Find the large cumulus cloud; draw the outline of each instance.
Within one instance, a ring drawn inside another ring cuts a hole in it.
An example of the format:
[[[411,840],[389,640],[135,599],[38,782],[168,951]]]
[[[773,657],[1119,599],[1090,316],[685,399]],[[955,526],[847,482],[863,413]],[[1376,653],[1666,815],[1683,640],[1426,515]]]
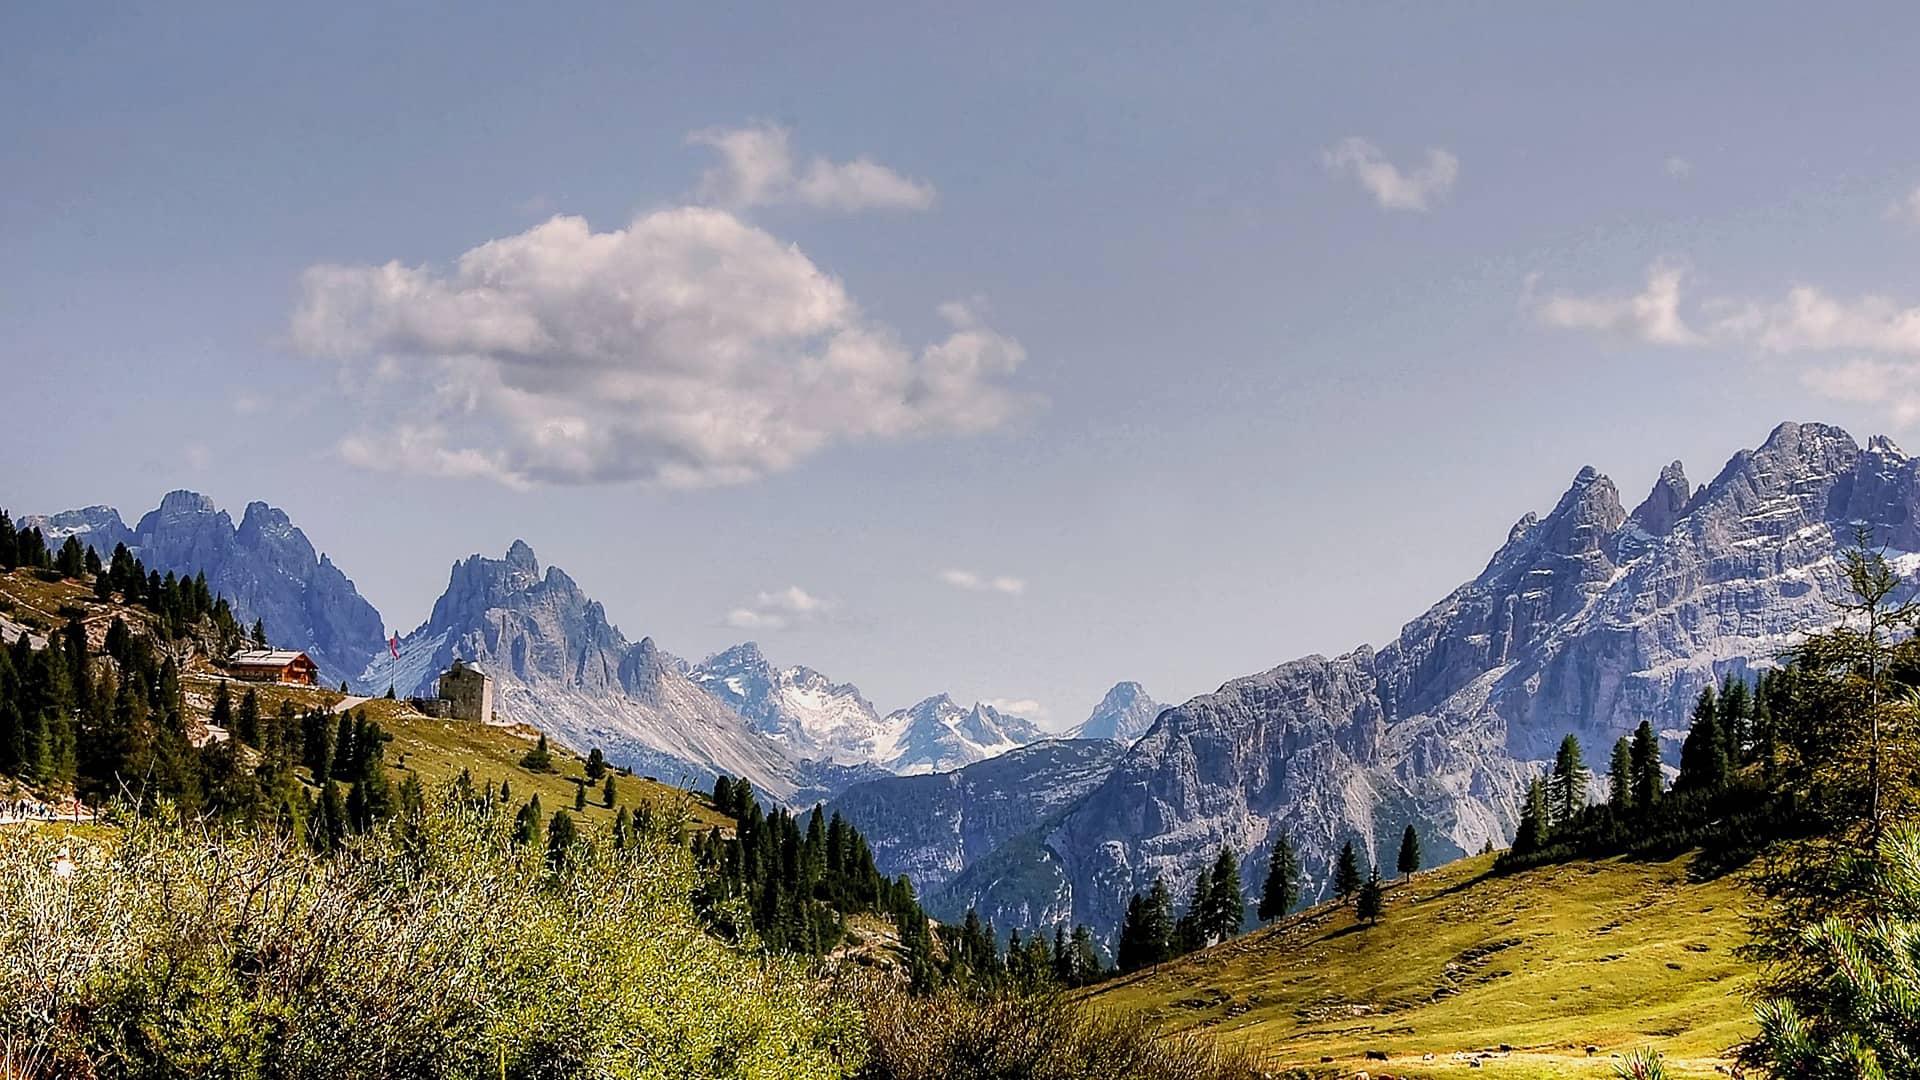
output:
[[[945,336],[915,347],[862,311],[843,286],[798,249],[724,209],[680,207],[643,214],[621,229],[597,232],[581,217],[564,216],[466,251],[449,269],[407,264],[316,266],[305,273],[290,333],[296,349],[342,360],[375,418],[340,443],[343,456],[366,467],[485,476],[513,485],[645,481],[679,488],[740,483],[778,472],[835,443],[983,432],[1005,423],[1032,403],[1007,380],[1026,358],[1019,343],[986,327],[965,304],[942,304]]]

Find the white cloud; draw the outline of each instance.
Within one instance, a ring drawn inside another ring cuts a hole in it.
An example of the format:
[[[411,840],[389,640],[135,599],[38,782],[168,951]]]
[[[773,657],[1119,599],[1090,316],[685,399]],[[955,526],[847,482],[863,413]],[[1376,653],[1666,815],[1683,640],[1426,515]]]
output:
[[[674,488],[744,483],[788,469],[832,444],[975,433],[997,428],[1035,402],[1004,382],[1026,359],[1020,343],[984,327],[964,305],[942,305],[949,334],[915,350],[862,311],[841,284],[795,247],[721,209],[684,207],[643,214],[625,228],[595,233],[581,217],[565,216],[468,250],[447,270],[401,264],[316,266],[307,270],[291,325],[292,344],[310,355],[338,358],[374,420],[339,444],[343,459],[369,468],[491,478],[511,486],[638,480]]]
[[[264,404],[261,398],[254,394],[245,391],[234,396],[231,403],[235,413],[241,415],[250,415],[259,411]]]
[[[730,610],[725,620],[728,625],[736,628],[754,630],[765,629],[778,630],[820,619],[831,610],[831,604],[795,584],[784,589],[759,592],[749,604]]]
[[[1661,261],[1649,268],[1647,288],[1632,296],[1555,295],[1531,306],[1545,326],[1615,332],[1653,345],[1738,347],[1793,357],[1839,352],[1866,354],[1841,363],[1805,367],[1798,376],[1803,386],[1822,397],[1857,404],[1883,404],[1895,423],[1904,426],[1920,420],[1920,308],[1877,293],[1842,299],[1812,285],[1794,285],[1778,301],[1709,296],[1693,305],[1699,330],[1689,326],[1681,311],[1684,274],[1675,263]],[[1530,274],[1522,298],[1530,298],[1536,281]]]
[[[1716,337],[1751,344],[1775,352],[1847,350],[1920,355],[1920,307],[1904,306],[1888,297],[1872,294],[1849,300],[1835,298],[1812,286],[1795,286],[1782,300],[1769,303],[1720,303],[1730,311],[1714,324]]]
[[[1913,225],[1920,225],[1920,185],[1916,187],[1889,207],[1886,215],[1889,219]]]
[[[1322,154],[1327,169],[1336,173],[1351,172],[1382,208],[1401,210],[1425,211],[1436,198],[1444,196],[1451,190],[1458,175],[1459,158],[1445,149],[1429,149],[1426,164],[1410,172],[1404,172],[1387,160],[1381,150],[1366,140],[1357,136],[1348,138]]]
[[[1686,272],[1676,263],[1658,262],[1649,268],[1646,287],[1638,294],[1585,296],[1561,293],[1548,296],[1536,305],[1536,317],[1545,325],[1567,329],[1589,329],[1621,334],[1655,345],[1689,345],[1698,343],[1701,336],[1686,325],[1679,312],[1680,288]],[[1537,279],[1529,277],[1527,289],[1532,290]]]
[[[1027,583],[1022,579],[1010,576],[990,576],[963,569],[944,569],[939,574],[939,579],[950,586],[969,591],[991,591],[1013,596],[1023,595]]]
[[[798,166],[790,146],[790,132],[781,126],[761,125],[730,129],[706,129],[688,135],[689,144],[713,148],[723,161],[703,175],[698,190],[701,200],[717,205],[740,208],[791,203],[848,212],[866,209],[926,209],[932,205],[936,193],[932,185],[908,178],[864,155],[848,162],[833,162],[819,155]]]
[[[1688,159],[1678,156],[1669,156],[1664,162],[1664,172],[1672,179],[1683,179],[1690,175],[1692,168],[1692,164]]]
[[[981,703],[1000,712],[1024,718],[1033,721],[1043,721],[1049,714],[1049,710],[1037,700],[1025,698],[984,698]]]
[[[1893,425],[1907,427],[1920,420],[1920,365],[1878,359],[1860,358],[1832,367],[1808,369],[1801,374],[1802,386],[1823,397],[1848,403],[1883,406]]]
[[[212,451],[203,444],[194,443],[184,446],[181,452],[183,458],[189,467],[196,472],[204,470],[210,463],[212,459]]]

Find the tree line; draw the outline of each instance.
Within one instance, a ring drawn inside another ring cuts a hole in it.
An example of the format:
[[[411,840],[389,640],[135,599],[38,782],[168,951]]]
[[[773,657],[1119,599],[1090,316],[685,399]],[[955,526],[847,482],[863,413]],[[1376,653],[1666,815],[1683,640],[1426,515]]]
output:
[[[1123,973],[1148,968],[1240,935],[1247,907],[1242,888],[1237,854],[1225,845],[1218,850],[1208,866],[1198,873],[1185,908],[1176,917],[1174,896],[1163,877],[1156,877],[1148,892],[1131,896],[1117,937],[1116,968]],[[1302,865],[1290,838],[1282,833],[1269,850],[1266,871],[1254,912],[1263,924],[1291,914],[1304,898]],[[1357,918],[1376,923],[1384,910],[1385,886],[1377,866],[1363,873],[1358,849],[1350,839],[1343,846],[1332,868],[1331,892],[1341,902],[1355,902]],[[1400,874],[1408,876],[1422,867],[1422,849],[1416,828],[1408,823],[1402,835],[1397,864]]]

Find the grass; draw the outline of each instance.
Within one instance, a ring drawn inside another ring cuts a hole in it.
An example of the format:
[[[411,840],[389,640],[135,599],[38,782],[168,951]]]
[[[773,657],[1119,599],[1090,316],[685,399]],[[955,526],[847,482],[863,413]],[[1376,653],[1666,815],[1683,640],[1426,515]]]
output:
[[[132,626],[146,625],[153,616],[140,607],[99,601],[87,585],[68,579],[48,580],[35,570],[18,568],[0,574],[0,606],[9,609],[0,612],[13,622],[28,625],[39,624],[34,632],[38,637],[63,628],[69,619],[60,609],[70,606],[85,609],[88,614],[83,619],[88,628],[90,641],[97,647],[102,641],[114,615],[119,614]]]
[[[1350,906],[1322,905],[1266,929],[1151,971],[1117,979],[1082,992],[1084,1001],[1117,1014],[1140,1012],[1170,1034],[1199,1029],[1263,1055],[1269,1068],[1368,1069],[1412,1077],[1611,1078],[1617,1055],[1648,1045],[1662,1049],[1675,1076],[1710,1076],[1753,1031],[1747,999],[1755,971],[1733,954],[1746,939],[1742,911],[1753,900],[1736,878],[1690,883],[1685,859],[1649,864],[1616,860],[1547,867],[1508,877],[1486,877],[1492,858],[1484,855],[1392,884],[1385,916],[1376,927],[1356,926]],[[1386,1052],[1388,1063],[1367,1062],[1366,1051]]]
[[[389,766],[414,772],[429,789],[468,770],[475,787],[509,781],[516,804],[538,793],[545,811],[573,808],[578,785],[587,783],[587,806],[581,815],[583,823],[610,825],[620,804],[632,808],[645,804],[659,814],[684,805],[690,829],[733,828],[733,820],[713,808],[707,795],[636,776],[616,775],[616,809],[603,806],[601,781],[587,782],[584,759],[561,747],[549,746],[555,772],[536,772],[521,767],[519,761],[533,745],[539,733],[523,725],[483,725],[470,721],[436,719],[417,712],[404,702],[381,698],[371,698],[357,706],[393,737],[384,754]],[[274,715],[284,700],[299,710],[333,706],[345,696],[323,688],[261,684],[231,684],[235,701],[248,685],[257,690],[263,714]],[[216,678],[200,673],[185,680],[185,690],[202,709],[210,707]]]
[[[519,762],[539,733],[523,725],[491,726],[428,717],[397,701],[373,697],[360,706],[394,737],[385,754],[389,763],[416,772],[425,786],[453,779],[468,769],[476,786],[509,780],[517,803],[537,793],[546,811],[573,807],[578,784],[585,781],[585,760],[558,746],[550,747],[556,772],[534,772],[519,767]],[[0,598],[12,605],[6,616],[17,623],[28,617],[54,630],[64,626],[68,618],[58,612],[66,604],[84,608],[92,647],[98,649],[115,614],[135,626],[150,625],[153,615],[139,606],[97,600],[88,586],[71,580],[48,580],[35,570],[0,571]],[[732,830],[733,821],[713,808],[707,796],[639,776],[616,777],[616,809],[603,806],[600,782],[590,784],[583,821],[610,824],[620,804],[633,809],[645,803],[659,813],[684,805],[690,828]],[[300,711],[336,705],[345,695],[322,687],[234,683],[235,701],[248,685],[257,690],[264,715],[273,715],[285,701]],[[211,705],[218,678],[211,663],[199,656],[182,680],[190,708],[204,719]]]

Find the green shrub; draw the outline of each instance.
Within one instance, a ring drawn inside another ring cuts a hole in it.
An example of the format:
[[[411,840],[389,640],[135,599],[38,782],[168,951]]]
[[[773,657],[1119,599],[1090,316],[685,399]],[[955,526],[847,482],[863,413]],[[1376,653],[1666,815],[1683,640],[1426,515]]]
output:
[[[60,605],[57,609],[57,613],[60,617],[69,619],[74,618],[85,618],[88,613],[86,608],[80,605],[68,603]]]
[[[951,990],[920,998],[904,995],[896,983],[868,978],[856,990],[866,1021],[869,1057],[859,1080],[1149,1080],[1251,1080],[1265,1075],[1244,1051],[1223,1047],[1200,1033],[1163,1034],[1133,1018],[1106,1015],[1053,994],[982,1001]]]
[[[542,848],[517,848],[505,809],[461,804],[449,794],[322,860],[289,835],[219,831],[157,818],[121,819],[103,840],[61,839],[44,829],[0,832],[0,1075],[331,1077],[833,1078],[851,1075],[863,1057],[857,1013],[792,964],[709,936],[687,899],[697,881],[687,853],[658,831],[615,853],[600,837],[582,837],[556,871]],[[78,868],[64,881],[50,869],[66,843]]]

